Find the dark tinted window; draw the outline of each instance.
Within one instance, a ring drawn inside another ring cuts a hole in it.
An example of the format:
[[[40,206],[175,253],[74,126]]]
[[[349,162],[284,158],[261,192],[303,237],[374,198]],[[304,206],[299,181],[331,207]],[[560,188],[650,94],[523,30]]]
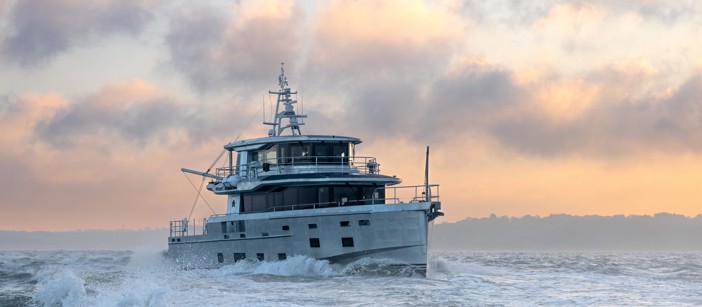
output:
[[[283,225],[282,228],[283,231],[289,231],[290,227],[289,229],[289,225]]]
[[[342,240],[342,246],[345,247],[352,247],[354,246],[354,242],[352,237],[343,237]]]
[[[341,227],[346,227],[350,226],[350,222],[348,221],[341,221],[340,224]]]
[[[324,157],[329,156],[328,149],[326,148],[328,148],[326,144],[315,144],[314,149],[314,156],[319,157]]]
[[[223,253],[218,253],[217,255],[218,261],[219,263],[223,263],[224,262],[224,258]]]
[[[310,247],[317,248],[321,247],[320,246],[320,243],[319,238],[311,238],[309,239],[310,243]]]
[[[252,195],[251,202],[252,200],[251,207],[251,211],[262,211],[266,209],[266,195],[264,194],[259,194],[255,195]]]
[[[246,258],[246,254],[244,253],[234,253],[234,261],[237,262]]]
[[[284,205],[294,205],[298,204],[298,199],[297,190],[299,189],[291,187],[283,191],[283,201]]]
[[[315,229],[317,228],[317,224],[315,223],[311,223],[313,224],[308,224],[308,228],[311,229]]]
[[[285,253],[278,253],[278,259],[281,260],[286,260],[286,258],[287,258]]]
[[[330,202],[330,188],[328,187],[319,187],[318,190],[318,202],[321,203],[326,203]]]
[[[359,220],[358,222],[359,226],[370,226],[370,221],[368,220]]]
[[[256,256],[257,254],[257,258],[259,261],[263,261],[264,259],[264,254],[262,253],[257,253]]]
[[[316,203],[317,191],[317,189],[313,187],[301,187],[303,188],[299,188],[299,204],[311,204]]]

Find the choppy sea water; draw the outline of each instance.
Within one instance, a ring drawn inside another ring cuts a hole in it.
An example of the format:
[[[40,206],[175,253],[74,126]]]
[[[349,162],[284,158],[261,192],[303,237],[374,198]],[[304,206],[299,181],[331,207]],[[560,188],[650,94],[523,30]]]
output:
[[[427,279],[407,273],[388,272],[382,260],[364,261],[343,267],[304,257],[292,257],[284,261],[272,262],[245,261],[217,269],[183,269],[163,257],[161,252],[115,251],[57,251],[53,252],[0,252],[0,306],[262,306],[327,306],[331,305],[374,306],[529,306],[533,305],[592,306],[702,306],[702,253],[432,253]]]

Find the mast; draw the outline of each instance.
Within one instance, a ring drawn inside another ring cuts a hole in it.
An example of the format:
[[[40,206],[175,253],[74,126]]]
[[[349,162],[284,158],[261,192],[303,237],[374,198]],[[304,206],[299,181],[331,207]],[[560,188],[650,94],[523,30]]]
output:
[[[304,125],[304,122],[297,120],[308,117],[305,115],[297,115],[293,105],[297,103],[297,100],[292,100],[291,95],[296,95],[298,92],[292,92],[288,85],[287,77],[285,76],[284,63],[281,63],[281,73],[279,76],[278,80],[280,88],[278,91],[269,91],[269,94],[277,94],[277,101],[275,113],[275,117],[272,122],[264,122],[263,124],[274,126],[269,131],[268,136],[280,136],[286,128],[290,128],[292,135],[301,135],[301,131],[300,126]],[[287,119],[288,123],[283,126],[283,119]]]
[[[427,146],[426,149],[425,171],[425,193],[426,199],[427,201],[431,201],[432,196],[431,195],[431,190],[429,186],[429,146]]]

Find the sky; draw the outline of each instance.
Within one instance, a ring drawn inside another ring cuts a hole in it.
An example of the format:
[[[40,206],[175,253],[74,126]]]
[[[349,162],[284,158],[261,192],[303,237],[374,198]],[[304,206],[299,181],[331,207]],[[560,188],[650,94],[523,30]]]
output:
[[[188,215],[196,197],[194,187],[201,179],[182,175],[180,167],[207,170],[225,144],[236,139],[265,136],[264,115],[270,115],[267,91],[275,89],[282,61],[291,87],[300,92],[307,118],[304,134],[332,134],[363,138],[356,155],[377,157],[383,174],[399,176],[407,186],[423,183],[425,145],[431,146],[430,177],[440,188],[445,223],[472,217],[566,214],[579,215],[647,215],[662,212],[694,216],[702,213],[702,44],[702,5],[697,1],[517,1],[314,1],[0,0],[0,230],[48,230],[161,228]],[[224,211],[225,199],[209,195],[195,205],[194,217],[200,219]]]

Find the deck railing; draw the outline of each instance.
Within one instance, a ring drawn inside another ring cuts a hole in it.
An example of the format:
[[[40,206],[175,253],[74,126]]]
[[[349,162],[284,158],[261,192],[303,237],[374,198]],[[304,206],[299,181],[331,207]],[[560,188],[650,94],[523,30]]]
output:
[[[169,237],[178,237],[199,235],[206,234],[206,229],[207,219],[204,217],[200,229],[197,227],[195,219],[189,220],[185,217],[184,219],[170,222],[170,232]]]
[[[422,202],[440,202],[439,189],[439,184],[426,185],[390,187],[385,187],[385,197],[381,198],[353,199],[343,200],[332,202],[309,203],[305,204],[285,205],[271,207],[265,210],[255,211],[249,211],[244,214],[249,213],[273,212],[310,209],[317,209],[339,207],[350,206],[373,205],[397,205],[410,204]],[[228,214],[213,214],[210,218],[230,215]],[[428,198],[425,192],[428,186],[430,195]],[[382,187],[375,190],[384,189]]]
[[[216,172],[217,176],[224,177],[234,174],[239,175],[243,180],[256,178],[261,175],[280,174],[295,174],[308,173],[331,172],[371,174],[379,174],[380,170],[380,165],[374,157],[361,157],[357,156],[353,157],[333,156],[305,156],[301,157],[283,157],[253,161],[245,165],[239,167],[238,174],[234,167],[225,167],[217,168]]]
[[[346,199],[334,202],[313,203],[303,204],[274,206],[262,211],[252,211],[244,213],[278,212],[284,211],[328,208],[350,206],[375,205],[401,205],[425,202],[440,203],[440,193],[438,184],[432,184],[430,185],[398,186],[382,187],[377,188],[376,191],[383,189],[385,197],[379,198],[372,198],[356,200],[350,199]],[[203,219],[201,228],[196,227],[195,220],[189,221],[185,219],[170,222],[170,237],[179,237],[206,234],[206,229],[207,219]],[[230,215],[228,214],[213,214],[208,219]],[[375,190],[373,195],[376,195]]]
[[[429,185],[424,185],[389,187],[380,187],[375,190],[385,189],[385,203],[392,204],[414,203],[421,202],[440,202],[440,193],[438,184],[431,184]],[[392,201],[389,203],[386,201]]]

